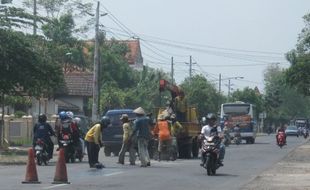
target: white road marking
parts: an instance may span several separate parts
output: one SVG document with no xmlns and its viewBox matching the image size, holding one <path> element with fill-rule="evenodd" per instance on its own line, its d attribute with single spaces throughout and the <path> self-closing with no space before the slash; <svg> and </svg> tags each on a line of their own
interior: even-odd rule
<svg viewBox="0 0 310 190">
<path fill-rule="evenodd" d="M 113 172 L 115 173 L 105 174 L 102 176 L 111 176 L 121 174 L 125 172 Z"/>
<path fill-rule="evenodd" d="M 44 189 L 52 189 L 58 187 L 65 186 L 66 185 L 70 185 L 68 184 L 59 184 L 55 185 L 43 188 Z"/>
</svg>

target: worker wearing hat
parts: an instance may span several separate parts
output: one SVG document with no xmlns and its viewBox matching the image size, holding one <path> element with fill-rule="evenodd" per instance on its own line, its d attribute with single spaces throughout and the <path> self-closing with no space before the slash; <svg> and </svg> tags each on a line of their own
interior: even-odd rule
<svg viewBox="0 0 310 190">
<path fill-rule="evenodd" d="M 136 136 L 137 138 L 138 148 L 139 156 L 141 163 L 141 167 L 145 167 L 150 166 L 150 159 L 148 151 L 148 143 L 151 136 L 150 134 L 149 123 L 149 119 L 145 116 L 145 112 L 143 108 L 140 107 L 132 111 L 136 114 L 137 118 L 134 123 L 134 130 L 132 136 L 132 137 Z"/>
<path fill-rule="evenodd" d="M 122 114 L 120 118 L 123 124 L 123 142 L 121 150 L 120 150 L 118 163 L 120 164 L 124 164 L 125 154 L 128 150 L 129 152 L 129 157 L 130 165 L 135 165 L 136 155 L 135 145 L 135 141 L 134 138 L 130 138 L 132 134 L 133 130 L 132 126 L 130 122 L 127 114 Z"/>
</svg>

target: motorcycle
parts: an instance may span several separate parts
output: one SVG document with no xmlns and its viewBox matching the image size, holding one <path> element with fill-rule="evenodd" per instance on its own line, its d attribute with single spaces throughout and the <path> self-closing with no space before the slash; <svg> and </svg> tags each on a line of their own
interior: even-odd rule
<svg viewBox="0 0 310 190">
<path fill-rule="evenodd" d="M 306 139 L 309 135 L 308 129 L 304 127 L 302 130 L 303 137 Z"/>
<path fill-rule="evenodd" d="M 35 151 L 36 160 L 38 165 L 42 165 L 43 162 L 45 165 L 49 165 L 48 164 L 49 159 L 47 151 L 47 146 L 42 139 L 37 139 L 36 142 L 34 149 Z"/>
<path fill-rule="evenodd" d="M 84 145 L 84 140 L 81 138 L 79 139 L 80 141 L 76 147 L 75 148 L 75 158 L 79 160 L 81 162 L 82 162 L 84 155 L 84 147 L 83 149 Z"/>
<path fill-rule="evenodd" d="M 60 140 L 61 146 L 64 148 L 65 158 L 66 163 L 69 163 L 70 160 L 73 164 L 75 162 L 76 154 L 76 152 L 75 147 L 73 143 L 73 138 L 72 140 L 71 135 L 67 134 L 63 134 L 65 135 L 62 135 L 62 140 Z"/>
<path fill-rule="evenodd" d="M 278 145 L 281 149 L 285 144 L 285 135 L 283 131 L 280 131 L 279 133 L 278 131 L 277 140 Z"/>
<path fill-rule="evenodd" d="M 225 133 L 224 134 L 223 144 L 227 147 L 231 144 L 231 138 L 229 132 Z"/>
<path fill-rule="evenodd" d="M 237 145 L 241 144 L 242 140 L 240 132 L 236 132 L 235 131 L 234 136 L 233 142 Z"/>
<path fill-rule="evenodd" d="M 219 150 L 218 146 L 220 142 L 220 138 L 217 136 L 212 136 L 205 139 L 203 140 L 202 147 L 203 165 L 203 166 L 207 171 L 207 173 L 210 177 L 210 175 L 214 175 L 216 174 L 216 170 L 221 166 L 218 161 L 219 161 Z"/>
</svg>

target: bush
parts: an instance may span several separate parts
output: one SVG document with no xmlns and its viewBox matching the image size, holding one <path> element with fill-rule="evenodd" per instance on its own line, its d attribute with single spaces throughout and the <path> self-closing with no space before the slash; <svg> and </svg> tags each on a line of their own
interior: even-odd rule
<svg viewBox="0 0 310 190">
<path fill-rule="evenodd" d="M 20 118 L 25 115 L 26 115 L 26 113 L 22 111 L 17 111 L 14 113 L 16 118 Z"/>
</svg>

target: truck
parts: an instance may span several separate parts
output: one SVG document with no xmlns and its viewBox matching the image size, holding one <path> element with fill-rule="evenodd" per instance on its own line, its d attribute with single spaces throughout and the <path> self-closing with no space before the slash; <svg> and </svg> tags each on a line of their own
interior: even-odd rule
<svg viewBox="0 0 310 190">
<path fill-rule="evenodd" d="M 199 151 L 199 146 L 198 137 L 201 131 L 201 126 L 198 119 L 197 114 L 197 110 L 195 106 L 188 106 L 187 108 L 185 121 L 184 122 L 180 122 L 183 127 L 183 129 L 179 134 L 177 137 L 178 151 L 178 157 L 180 158 L 184 158 L 188 159 L 193 157 L 197 159 Z M 159 87 L 160 95 L 161 97 L 161 92 L 168 91 L 169 91 L 171 95 L 171 99 L 172 105 L 175 101 L 175 98 L 179 95 L 181 90 L 179 89 L 181 88 L 176 85 L 172 84 L 167 81 L 163 79 L 162 78 L 159 82 Z M 166 109 L 166 107 L 159 107 L 155 109 L 155 113 L 157 113 L 156 117 L 156 119 L 158 115 L 163 113 Z M 173 105 L 172 108 L 173 110 Z"/>
</svg>

